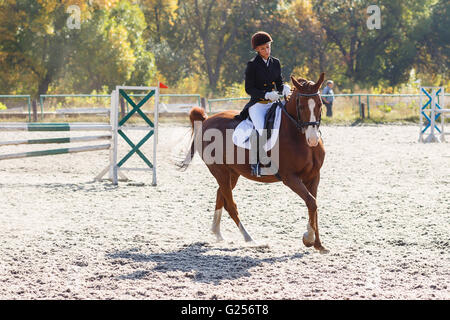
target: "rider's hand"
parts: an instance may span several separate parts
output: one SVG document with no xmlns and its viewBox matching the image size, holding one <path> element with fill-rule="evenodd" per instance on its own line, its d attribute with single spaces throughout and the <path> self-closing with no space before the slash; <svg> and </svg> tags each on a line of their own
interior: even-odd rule
<svg viewBox="0 0 450 320">
<path fill-rule="evenodd" d="M 283 87 L 282 95 L 287 97 L 288 96 L 290 95 L 291 91 L 291 89 L 289 85 L 288 84 L 284 84 Z"/>
<path fill-rule="evenodd" d="M 275 101 L 279 99 L 279 97 L 278 92 L 274 91 L 270 91 L 265 94 L 265 98 L 266 100 Z"/>
</svg>

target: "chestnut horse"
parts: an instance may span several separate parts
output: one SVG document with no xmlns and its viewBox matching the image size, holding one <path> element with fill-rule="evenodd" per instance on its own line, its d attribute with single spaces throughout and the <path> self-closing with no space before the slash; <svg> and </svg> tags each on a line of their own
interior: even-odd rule
<svg viewBox="0 0 450 320">
<path fill-rule="evenodd" d="M 302 79 L 290 78 L 295 88 L 287 100 L 283 111 L 277 144 L 272 150 L 278 148 L 280 156 L 277 160 L 278 175 L 269 175 L 257 177 L 251 174 L 251 169 L 248 159 L 248 150 L 240 151 L 245 153 L 246 163 L 235 162 L 231 164 L 219 161 L 221 163 L 208 163 L 198 146 L 192 141 L 191 147 L 184 161 L 178 165 L 186 169 L 197 150 L 219 185 L 217 192 L 212 231 L 216 236 L 218 241 L 223 240 L 220 230 L 220 223 L 223 206 L 225 208 L 238 227 L 247 242 L 253 241 L 241 222 L 239 218 L 237 207 L 233 199 L 232 191 L 240 176 L 263 183 L 282 182 L 303 199 L 308 209 L 309 219 L 307 230 L 303 236 L 303 242 L 306 247 L 313 247 L 323 253 L 329 252 L 322 246 L 319 236 L 317 205 L 316 199 L 320 176 L 320 169 L 324 160 L 325 152 L 319 129 L 322 107 L 319 91 L 324 79 L 324 72 L 316 83 Z M 207 117 L 203 109 L 195 107 L 190 110 L 190 118 L 193 130 L 193 139 L 200 137 L 200 145 L 204 151 L 211 142 L 202 140 L 207 130 L 213 129 L 220 131 L 225 140 L 227 136 L 226 131 L 235 129 L 240 122 L 233 117 L 238 113 L 234 111 L 226 111 Z M 194 127 L 194 121 L 201 121 L 201 129 L 196 131 Z M 238 147 L 233 145 L 234 155 L 238 154 Z M 224 141 L 223 146 L 228 142 Z"/>
</svg>

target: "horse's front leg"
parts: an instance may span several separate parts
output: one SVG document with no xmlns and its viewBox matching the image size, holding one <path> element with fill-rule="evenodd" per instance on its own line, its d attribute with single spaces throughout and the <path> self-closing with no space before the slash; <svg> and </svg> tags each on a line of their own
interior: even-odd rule
<svg viewBox="0 0 450 320">
<path fill-rule="evenodd" d="M 307 235 L 312 235 L 312 241 L 308 242 L 310 247 L 313 242 L 315 248 L 322 253 L 328 253 L 329 251 L 322 246 L 319 235 L 318 221 L 318 217 L 317 206 L 315 211 L 311 216 L 311 211 L 309 211 L 309 221 L 307 227 L 308 230 Z M 304 184 L 314 198 L 315 198 L 317 202 L 317 192 L 320 179 L 320 173 L 315 178 Z M 305 235 L 303 241 L 306 246 L 305 239 Z"/>
<path fill-rule="evenodd" d="M 316 183 L 309 183 L 308 186 L 312 189 L 313 193 L 308 189 L 298 176 L 294 175 L 291 175 L 282 180 L 285 185 L 286 185 L 296 193 L 304 200 L 306 205 L 308 209 L 309 221 L 307 227 L 307 233 L 304 234 L 303 239 L 303 243 L 308 247 L 314 245 L 315 249 L 319 250 L 322 253 L 328 253 L 328 250 L 324 248 L 321 244 L 319 236 L 318 228 L 317 213 L 317 204 L 315 196 L 317 192 L 318 182 L 318 178 Z"/>
</svg>

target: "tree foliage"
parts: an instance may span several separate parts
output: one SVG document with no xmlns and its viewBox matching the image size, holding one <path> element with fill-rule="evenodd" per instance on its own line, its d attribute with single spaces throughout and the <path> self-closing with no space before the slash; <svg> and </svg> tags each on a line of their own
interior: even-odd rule
<svg viewBox="0 0 450 320">
<path fill-rule="evenodd" d="M 133 5 L 128 1 L 97 1 L 90 5 L 87 1 L 29 0 L 8 1 L 1 3 L 0 68 L 6 76 L 1 77 L 2 87 L 11 92 L 22 91 L 36 95 L 47 93 L 51 85 L 57 85 L 77 91 L 100 89 L 105 86 L 110 87 L 124 83 L 146 83 L 150 80 L 155 69 L 153 55 L 145 49 L 142 34 L 146 27 L 144 16 L 138 6 Z M 69 6 L 76 5 L 80 13 L 80 28 L 71 28 L 68 23 L 70 16 Z"/>
<path fill-rule="evenodd" d="M 119 84 L 140 85 L 156 84 L 156 77 L 172 86 L 187 90 L 201 89 L 203 94 L 222 94 L 242 87 L 246 62 L 255 54 L 250 46 L 250 36 L 259 29 L 269 32 L 274 40 L 271 53 L 281 60 L 283 73 L 286 81 L 291 74 L 314 79 L 323 71 L 336 82 L 338 88 L 345 89 L 398 86 L 408 81 L 411 73 L 436 85 L 446 84 L 449 69 L 450 39 L 450 3 L 446 0 L 406 0 L 402 1 L 380 0 L 375 3 L 381 8 L 381 29 L 370 30 L 367 26 L 369 0 L 246 0 L 56 0 L 1 0 L 0 5 L 0 79 L 1 93 L 30 93 L 35 95 L 51 92 L 86 92 L 108 90 Z M 80 27 L 74 29 L 67 25 L 72 16 L 69 6 L 76 6 L 80 13 Z"/>
</svg>

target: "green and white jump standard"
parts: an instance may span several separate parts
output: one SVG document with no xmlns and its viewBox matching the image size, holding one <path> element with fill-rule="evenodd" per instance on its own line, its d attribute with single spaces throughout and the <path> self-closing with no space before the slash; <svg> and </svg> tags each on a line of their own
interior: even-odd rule
<svg viewBox="0 0 450 320">
<path fill-rule="evenodd" d="M 156 186 L 157 182 L 156 175 L 156 155 L 158 127 L 159 97 L 159 87 L 153 87 L 117 86 L 111 95 L 111 122 L 112 144 L 110 151 L 110 163 L 95 179 L 100 180 L 109 172 L 109 177 L 114 185 L 118 185 L 118 176 L 123 176 L 122 171 L 152 171 L 152 185 Z M 153 123 L 140 108 L 153 96 L 155 96 L 154 111 L 154 121 Z M 145 163 L 147 167 L 133 168 L 123 166 L 125 163 L 135 152 Z M 144 143 L 153 136 L 154 140 L 153 147 L 153 158 L 151 162 L 140 150 Z M 118 146 L 119 134 L 127 143 L 132 148 L 122 159 L 118 161 Z M 135 145 L 125 133 L 126 130 L 142 130 L 147 132 L 145 136 Z M 137 105 L 124 90 L 139 90 L 150 91 Z M 132 106 L 132 110 L 121 119 L 119 121 L 119 97 L 121 96 Z M 125 126 L 126 122 L 136 113 L 144 120 L 147 125 L 143 126 Z"/>
<path fill-rule="evenodd" d="M 52 144 L 93 141 L 98 140 L 109 140 L 109 144 L 90 145 L 66 148 L 54 149 L 7 154 L 0 154 L 0 160 L 56 155 L 61 154 L 84 152 L 103 150 L 110 150 L 110 154 L 109 165 L 94 179 L 101 180 L 103 176 L 109 172 L 109 177 L 113 184 L 118 185 L 118 176 L 123 180 L 128 180 L 121 171 L 147 171 L 151 170 L 153 173 L 152 185 L 156 185 L 156 151 L 157 143 L 158 123 L 159 87 L 145 87 L 117 86 L 111 95 L 111 101 L 110 124 L 96 123 L 0 123 L 0 131 L 39 131 L 43 132 L 56 131 L 107 131 L 107 134 L 92 136 L 54 138 L 48 138 L 8 141 L 0 142 L 0 146 L 31 144 Z M 145 163 L 147 167 L 137 168 L 127 168 L 123 166 L 124 164 L 135 152 Z M 153 123 L 140 108 L 153 96 L 155 96 L 154 113 L 154 121 Z M 153 156 L 152 162 L 150 162 L 140 149 L 144 143 L 154 135 Z M 144 130 L 148 132 L 136 145 L 131 141 L 125 133 L 126 130 Z M 119 121 L 119 95 L 126 99 L 133 109 Z M 150 92 L 137 104 L 126 94 L 124 90 L 141 90 Z M 118 162 L 119 135 L 124 139 L 132 149 Z M 125 124 L 130 118 L 135 112 L 148 124 L 144 126 L 125 126 Z"/>
</svg>

